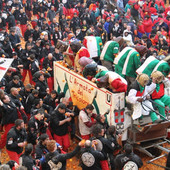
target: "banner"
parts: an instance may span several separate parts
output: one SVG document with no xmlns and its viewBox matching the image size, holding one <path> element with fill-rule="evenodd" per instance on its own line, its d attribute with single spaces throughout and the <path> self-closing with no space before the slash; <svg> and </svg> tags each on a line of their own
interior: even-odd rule
<svg viewBox="0 0 170 170">
<path fill-rule="evenodd" d="M 4 76 L 6 72 L 10 66 L 13 61 L 13 59 L 5 58 L 0 58 L 0 82 L 1 80 Z"/>
<path fill-rule="evenodd" d="M 83 109 L 84 108 L 89 104 L 93 104 L 94 108 L 95 108 L 93 112 L 99 114 L 103 115 L 107 112 L 109 113 L 105 115 L 107 121 L 109 125 L 115 125 L 117 130 L 123 132 L 122 136 L 122 140 L 126 140 L 127 138 L 127 129 L 130 125 L 131 121 L 131 117 L 124 113 L 125 103 L 125 93 L 113 93 L 110 91 L 104 88 L 98 88 L 95 83 L 92 82 L 88 80 L 82 76 L 67 68 L 63 66 L 61 62 L 54 62 L 54 86 L 55 90 L 59 93 L 64 92 L 66 97 L 71 99 L 73 103 L 73 105 L 76 105 L 79 109 Z"/>
</svg>

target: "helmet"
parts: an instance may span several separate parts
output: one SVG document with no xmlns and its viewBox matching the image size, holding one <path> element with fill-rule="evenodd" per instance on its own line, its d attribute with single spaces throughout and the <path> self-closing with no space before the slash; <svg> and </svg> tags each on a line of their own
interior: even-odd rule
<svg viewBox="0 0 170 170">
<path fill-rule="evenodd" d="M 115 41 L 120 44 L 118 45 L 121 46 L 124 42 L 124 41 L 123 37 L 119 36 L 113 40 Z"/>
<path fill-rule="evenodd" d="M 93 62 L 93 60 L 89 58 L 88 58 L 85 56 L 84 56 L 80 58 L 78 62 L 82 67 L 84 67 L 89 64 Z"/>
<path fill-rule="evenodd" d="M 157 83 L 161 83 L 164 77 L 165 76 L 161 73 L 163 72 L 158 71 L 154 71 L 153 73 L 152 71 L 151 78 L 155 78 L 157 82 Z"/>
<path fill-rule="evenodd" d="M 89 76 L 95 76 L 97 71 L 97 63 L 93 62 L 91 63 L 86 65 L 83 71 L 83 75 L 84 77 Z"/>
<path fill-rule="evenodd" d="M 110 75 L 106 74 L 98 79 L 101 79 L 97 82 L 96 83 L 98 88 L 107 88 L 109 85 L 108 81 L 109 77 L 109 76 Z"/>
<path fill-rule="evenodd" d="M 149 49 L 145 46 L 141 45 L 142 46 L 135 46 L 136 51 L 140 54 L 140 57 L 144 56 L 144 55 L 148 50 Z"/>
<path fill-rule="evenodd" d="M 143 74 L 138 75 L 136 79 L 141 86 L 143 86 L 143 87 L 147 85 L 149 80 L 149 76 L 147 74 L 141 73 Z"/>
<path fill-rule="evenodd" d="M 70 47 L 73 52 L 77 53 L 81 47 L 81 43 L 77 41 L 74 41 L 70 43 Z"/>
</svg>

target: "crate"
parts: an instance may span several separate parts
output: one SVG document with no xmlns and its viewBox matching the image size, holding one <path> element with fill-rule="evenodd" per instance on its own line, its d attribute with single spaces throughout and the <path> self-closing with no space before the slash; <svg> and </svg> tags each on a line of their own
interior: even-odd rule
<svg viewBox="0 0 170 170">
<path fill-rule="evenodd" d="M 142 131 L 141 128 L 139 132 L 138 128 L 136 128 L 133 126 L 128 129 L 128 139 L 130 143 L 134 143 L 135 145 L 135 143 L 144 142 L 157 139 L 166 138 L 167 136 L 167 129 L 170 128 L 170 122 L 166 121 L 164 122 L 157 124 L 155 124 L 147 125 L 142 128 Z"/>
</svg>

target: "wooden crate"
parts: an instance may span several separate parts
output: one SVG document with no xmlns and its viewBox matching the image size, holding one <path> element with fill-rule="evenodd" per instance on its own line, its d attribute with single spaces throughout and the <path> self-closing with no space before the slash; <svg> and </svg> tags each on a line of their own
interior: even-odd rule
<svg viewBox="0 0 170 170">
<path fill-rule="evenodd" d="M 168 121 L 157 124 L 147 125 L 143 128 L 142 132 L 141 132 L 134 127 L 131 128 L 131 126 L 128 130 L 128 139 L 131 143 L 135 143 L 148 141 L 158 139 L 167 137 L 167 128 L 170 127 L 170 122 L 166 122 Z"/>
</svg>

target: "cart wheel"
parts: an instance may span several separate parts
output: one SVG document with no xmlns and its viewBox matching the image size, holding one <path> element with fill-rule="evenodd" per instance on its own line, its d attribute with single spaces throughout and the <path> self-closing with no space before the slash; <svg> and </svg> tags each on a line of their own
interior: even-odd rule
<svg viewBox="0 0 170 170">
<path fill-rule="evenodd" d="M 152 148 L 149 148 L 146 150 L 156 157 L 160 156 L 162 152 L 163 151 L 159 149 L 154 147 L 150 147 Z"/>
</svg>

